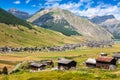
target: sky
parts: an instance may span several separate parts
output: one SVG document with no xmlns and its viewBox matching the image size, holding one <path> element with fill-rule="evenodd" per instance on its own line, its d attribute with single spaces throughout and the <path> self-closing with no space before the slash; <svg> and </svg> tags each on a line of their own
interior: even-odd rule
<svg viewBox="0 0 120 80">
<path fill-rule="evenodd" d="M 111 15 L 111 14 L 115 16 L 116 18 L 116 19 L 120 20 L 120 0 L 0 0 L 0 7 L 6 10 L 10 9 L 11 8 L 17 8 L 19 10 L 27 12 L 31 14 L 32 14 L 41 9 L 42 8 L 47 8 L 58 7 L 60 8 L 69 10 L 77 15 L 82 16 L 86 16 L 90 17 L 98 15 L 98 16 L 107 15 Z"/>
</svg>

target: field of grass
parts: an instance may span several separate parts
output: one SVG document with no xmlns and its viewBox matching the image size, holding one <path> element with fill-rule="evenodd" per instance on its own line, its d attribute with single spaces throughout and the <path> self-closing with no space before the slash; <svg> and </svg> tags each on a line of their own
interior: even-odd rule
<svg viewBox="0 0 120 80">
<path fill-rule="evenodd" d="M 84 47 L 79 49 L 66 51 L 62 52 L 41 52 L 31 53 L 23 52 L 7 54 L 0 54 L 0 59 L 2 63 L 8 64 L 8 63 L 3 61 L 20 61 L 33 60 L 37 60 L 37 61 L 41 60 L 50 59 L 54 61 L 55 62 L 55 66 L 57 66 L 57 59 L 63 57 L 69 58 L 74 60 L 78 62 L 77 65 L 77 70 L 73 71 L 49 71 L 49 70 L 33 73 L 28 72 L 30 71 L 23 71 L 16 73 L 5 76 L 1 75 L 0 78 L 0 80 L 119 80 L 120 78 L 120 64 L 118 64 L 118 68 L 115 70 L 111 71 L 107 70 L 103 70 L 95 68 L 96 69 L 90 69 L 86 68 L 85 64 L 83 63 L 89 58 L 97 58 L 101 52 L 104 52 L 108 54 L 108 56 L 112 56 L 113 54 L 113 52 L 120 52 L 120 44 L 116 44 L 115 46 L 114 44 L 112 48 L 88 48 Z M 13 63 L 11 63 L 8 65 L 12 64 L 13 66 Z"/>
</svg>

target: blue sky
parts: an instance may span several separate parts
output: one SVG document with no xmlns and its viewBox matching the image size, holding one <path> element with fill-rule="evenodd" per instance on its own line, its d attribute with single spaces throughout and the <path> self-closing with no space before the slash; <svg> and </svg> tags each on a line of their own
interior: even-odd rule
<svg viewBox="0 0 120 80">
<path fill-rule="evenodd" d="M 29 12 L 31 14 L 35 13 L 37 11 L 42 8 L 46 8 L 59 7 L 63 9 L 65 9 L 69 10 L 74 13 L 81 16 L 87 16 L 92 17 L 90 16 L 100 15 L 98 16 L 113 14 L 119 21 L 120 19 L 120 0 L 0 0 L 0 7 L 6 10 L 8 10 L 10 8 L 16 8 L 23 11 Z"/>
</svg>

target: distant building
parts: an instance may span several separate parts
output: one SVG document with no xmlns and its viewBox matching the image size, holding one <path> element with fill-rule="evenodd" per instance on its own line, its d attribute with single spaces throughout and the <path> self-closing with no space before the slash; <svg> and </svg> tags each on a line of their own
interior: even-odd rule
<svg viewBox="0 0 120 80">
<path fill-rule="evenodd" d="M 85 65 L 89 68 L 95 68 L 96 66 L 96 60 L 92 58 L 88 58 L 85 63 L 87 64 Z"/>
<path fill-rule="evenodd" d="M 58 69 L 61 70 L 65 70 L 76 69 L 76 66 L 77 62 L 73 60 L 66 59 L 62 58 L 63 59 L 58 60 Z"/>
<path fill-rule="evenodd" d="M 112 70 L 110 69 L 116 68 L 116 59 L 115 59 L 112 57 L 98 57 L 96 60 L 96 67 L 99 68 L 103 69 L 107 69 Z"/>
</svg>

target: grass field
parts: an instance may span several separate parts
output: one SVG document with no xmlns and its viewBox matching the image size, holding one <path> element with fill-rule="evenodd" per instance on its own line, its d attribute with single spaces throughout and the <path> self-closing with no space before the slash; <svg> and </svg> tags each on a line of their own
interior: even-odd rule
<svg viewBox="0 0 120 80">
<path fill-rule="evenodd" d="M 35 60 L 40 61 L 38 60 L 52 59 L 55 63 L 57 67 L 57 59 L 63 57 L 69 58 L 74 60 L 78 62 L 77 65 L 77 70 L 73 71 L 48 71 L 50 70 L 43 71 L 36 73 L 31 73 L 28 71 L 23 71 L 13 74 L 12 74 L 5 76 L 1 75 L 0 78 L 0 80 L 119 80 L 120 78 L 120 64 L 118 64 L 118 66 L 117 70 L 113 70 L 113 71 L 97 69 L 98 68 L 92 69 L 87 69 L 84 63 L 88 58 L 97 58 L 101 52 L 104 52 L 108 54 L 108 56 L 112 56 L 113 54 L 113 52 L 120 52 L 120 44 L 116 44 L 115 46 L 114 44 L 112 48 L 88 48 L 84 47 L 79 49 L 66 51 L 64 52 L 41 52 L 31 53 L 23 52 L 7 54 L 0 54 L 0 62 L 1 64 L 12 65 L 12 66 L 18 62 L 21 61 L 31 60 Z M 8 62 L 9 61 L 11 62 Z"/>
</svg>

